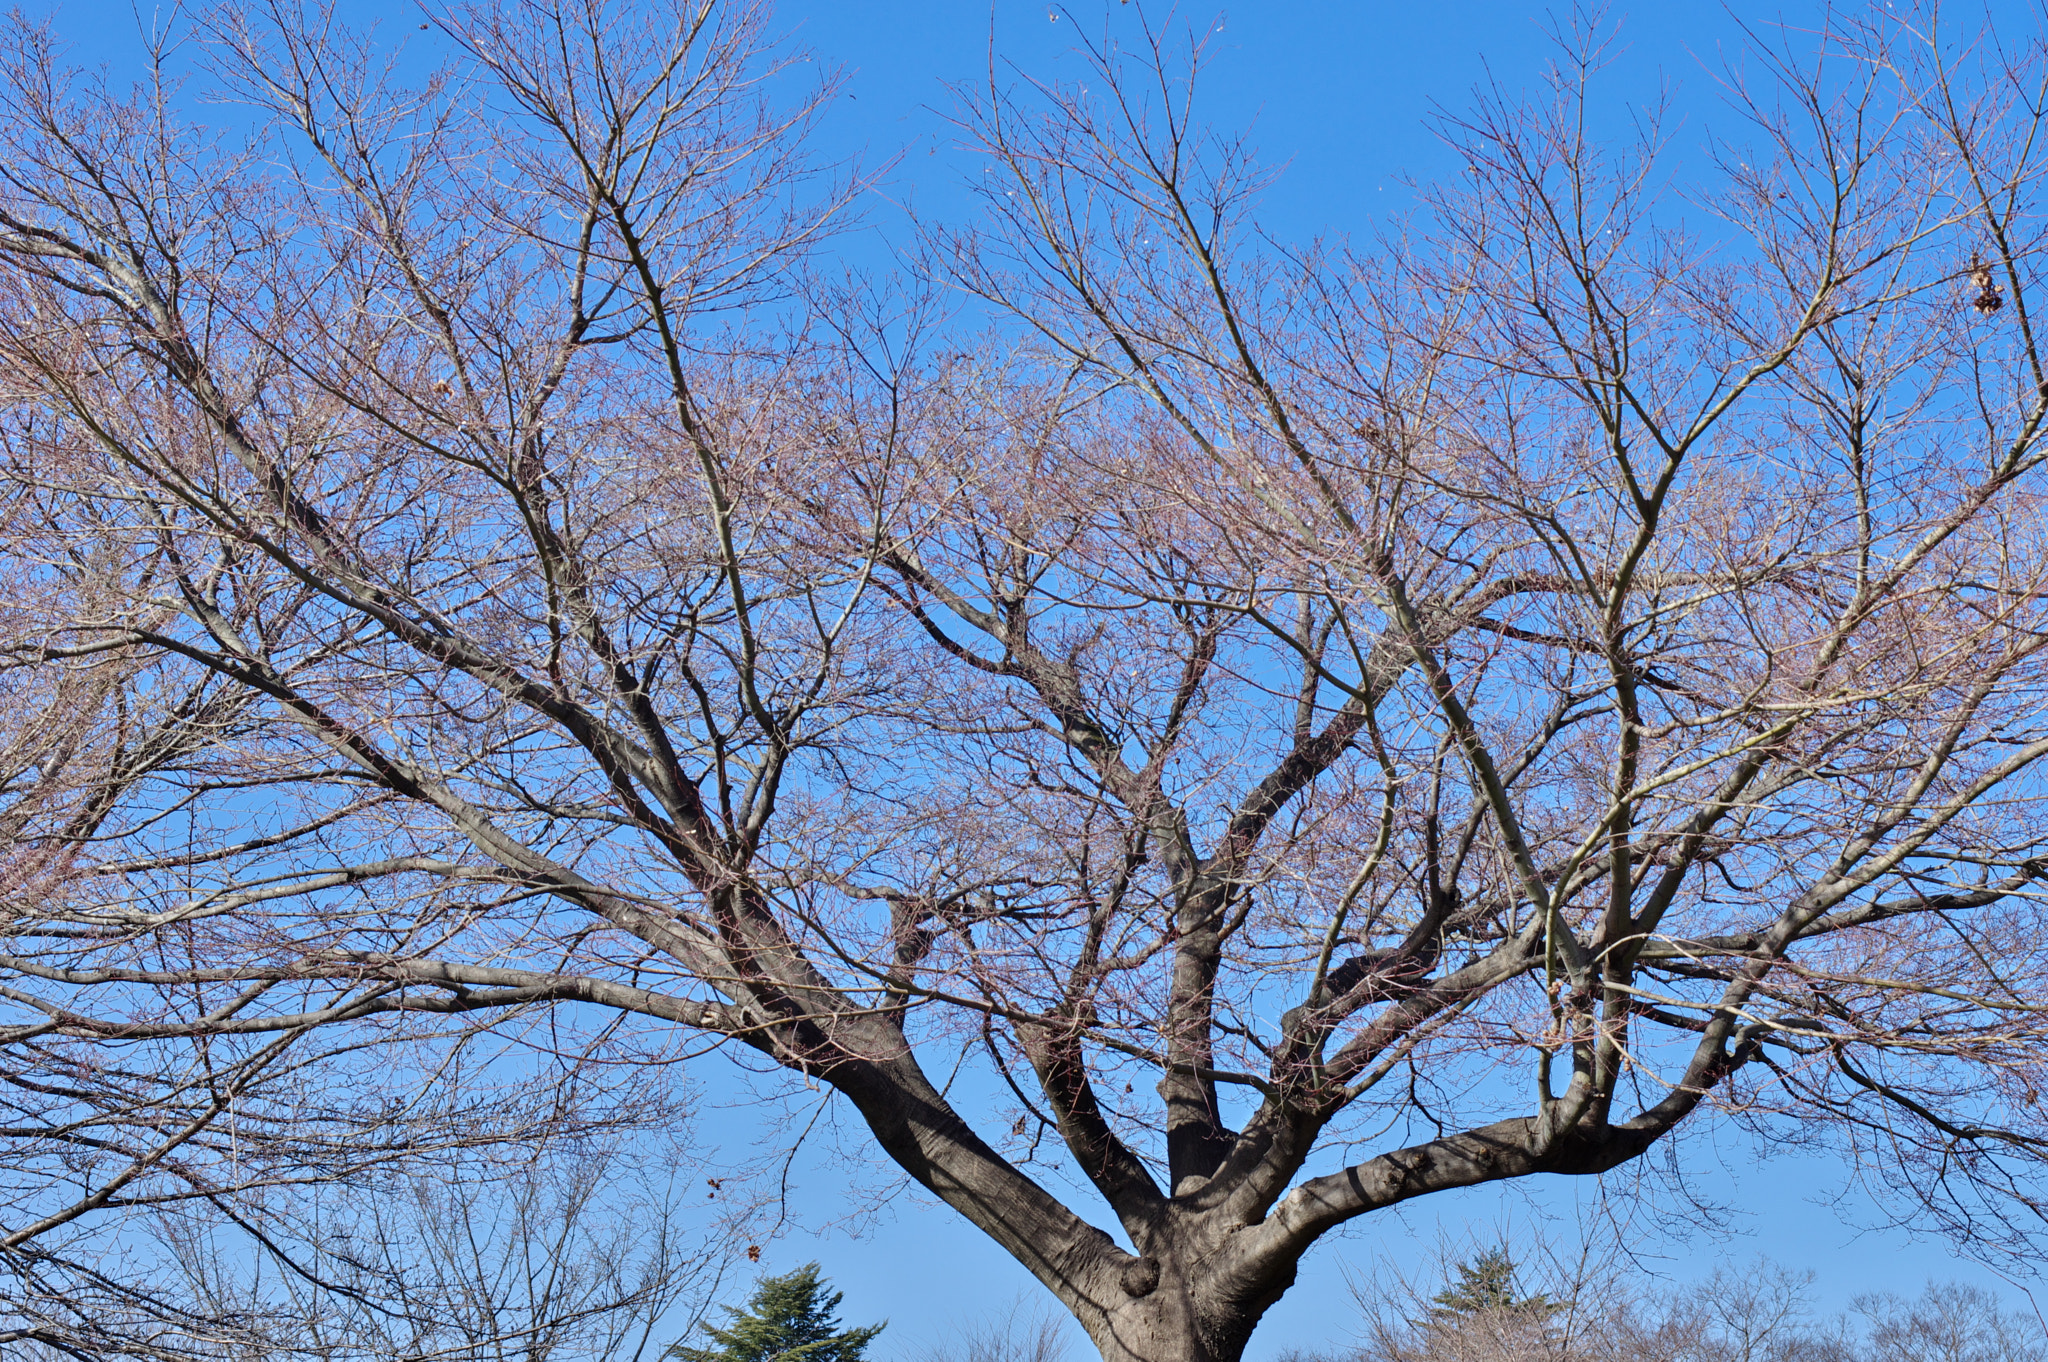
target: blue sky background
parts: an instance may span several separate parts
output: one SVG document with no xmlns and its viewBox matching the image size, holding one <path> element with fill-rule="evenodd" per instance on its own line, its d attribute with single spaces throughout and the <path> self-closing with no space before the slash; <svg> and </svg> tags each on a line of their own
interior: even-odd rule
<svg viewBox="0 0 2048 1362">
<path fill-rule="evenodd" d="M 1481 81 L 1525 90 L 1546 64 L 1552 11 L 1526 0 L 1263 0 L 1231 6 L 1182 5 L 1181 22 L 1223 22 L 1204 100 L 1210 122 L 1253 129 L 1253 143 L 1286 170 L 1264 202 L 1261 223 L 1281 240 L 1338 232 L 1365 236 L 1411 205 L 1403 177 L 1431 178 L 1462 169 L 1427 130 L 1433 109 L 1461 110 Z M 848 247 L 861 262 L 885 269 L 910 198 L 924 217 L 954 219 L 972 210 L 964 185 L 976 167 L 951 149 L 943 82 L 985 79 L 990 48 L 1035 74 L 1072 70 L 1073 23 L 1128 25 L 1134 9 L 1094 0 L 1066 12 L 1034 0 L 782 0 L 777 16 L 795 38 L 847 74 L 844 96 L 821 130 L 820 152 L 896 163 L 869 214 L 874 225 Z M 1000 1312 L 1037 1291 L 1023 1270 L 942 1206 L 905 1192 L 848 1224 L 848 1186 L 862 1203 L 888 1184 L 878 1169 L 860 1166 L 857 1139 L 831 1140 L 829 1115 L 789 1170 L 791 1226 L 769 1244 L 765 1266 L 780 1271 L 815 1257 L 847 1298 L 842 1312 L 854 1323 L 889 1317 L 878 1358 L 912 1358 L 960 1324 Z M 1693 1194 L 1728 1209 L 1723 1232 L 1650 1239 L 1651 1266 L 1681 1281 L 1765 1255 L 1786 1266 L 1814 1269 L 1822 1305 L 1838 1309 L 1863 1290 L 1914 1292 L 1931 1277 L 1979 1281 L 2024 1307 L 2027 1299 L 1986 1266 L 1956 1258 L 1942 1245 L 1884 1225 L 1884 1209 L 1845 1185 L 1843 1171 L 1824 1158 L 1785 1155 L 1760 1164 L 1748 1137 L 1726 1130 L 1688 1139 Z M 1313 1251 L 1294 1290 L 1269 1316 L 1249 1354 L 1255 1360 L 1347 1338 L 1358 1317 L 1345 1278 L 1392 1261 L 1431 1275 L 1439 1249 L 1542 1234 L 1567 1247 L 1599 1191 L 1589 1184 L 1550 1178 L 1525 1187 L 1475 1189 L 1372 1218 Z M 1666 0 L 1605 10 L 1622 35 L 1606 79 L 1605 116 L 1623 130 L 1634 106 L 1672 86 L 1679 118 L 1674 148 L 1683 157 L 1721 120 L 1711 76 L 1742 24 L 1802 23 L 1814 6 Z M 56 23 L 81 63 L 119 65 L 152 12 L 112 0 L 76 0 L 55 7 Z M 740 1084 L 702 1065 L 707 1131 L 733 1155 L 774 1138 Z M 414 26 L 410 8 L 343 0 L 344 15 Z M 2036 33 L 2037 22 L 2020 3 L 1993 6 L 2011 36 Z M 1608 1180 L 1612 1213 L 1630 1212 L 1628 1172 Z M 1953 19 L 1975 18 L 1976 6 L 1953 6 Z"/>
</svg>

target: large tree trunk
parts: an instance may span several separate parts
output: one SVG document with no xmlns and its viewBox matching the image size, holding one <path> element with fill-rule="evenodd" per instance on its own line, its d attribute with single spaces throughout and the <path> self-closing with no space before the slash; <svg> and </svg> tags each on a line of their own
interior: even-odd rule
<svg viewBox="0 0 2048 1362">
<path fill-rule="evenodd" d="M 1153 1258 L 1140 1258 L 1125 1268 L 1121 1302 L 1110 1307 L 1088 1331 L 1105 1362 L 1238 1362 L 1262 1310 L 1252 1311 L 1209 1296 L 1170 1265 L 1162 1269 Z M 1141 1295 L 1131 1296 L 1131 1290 L 1143 1287 L 1156 1276 L 1156 1285 Z"/>
<path fill-rule="evenodd" d="M 1250 1330 L 1236 1329 L 1219 1336 L 1204 1328 L 1188 1295 L 1182 1291 L 1158 1292 L 1113 1311 L 1105 1322 L 1090 1334 L 1105 1362 L 1235 1362 L 1242 1355 Z"/>
<path fill-rule="evenodd" d="M 1237 1362 L 1267 1309 L 1294 1283 L 1298 1255 L 1274 1254 L 1252 1275 L 1238 1274 L 1226 1282 L 1214 1269 L 1225 1254 L 1212 1235 L 1197 1233 L 1175 1254 L 1161 1259 L 1148 1256 L 1125 1260 L 1118 1276 L 1116 1297 L 1106 1310 L 1083 1322 L 1105 1362 Z"/>
</svg>

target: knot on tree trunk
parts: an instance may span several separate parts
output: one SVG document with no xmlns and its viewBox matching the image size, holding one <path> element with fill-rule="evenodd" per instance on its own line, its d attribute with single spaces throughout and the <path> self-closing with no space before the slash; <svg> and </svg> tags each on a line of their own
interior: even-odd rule
<svg viewBox="0 0 2048 1362">
<path fill-rule="evenodd" d="M 1161 1270 L 1158 1260 L 1150 1256 L 1138 1256 L 1123 1265 L 1120 1276 L 1120 1284 L 1123 1291 L 1132 1298 L 1142 1298 L 1155 1290 L 1160 1280 Z"/>
</svg>

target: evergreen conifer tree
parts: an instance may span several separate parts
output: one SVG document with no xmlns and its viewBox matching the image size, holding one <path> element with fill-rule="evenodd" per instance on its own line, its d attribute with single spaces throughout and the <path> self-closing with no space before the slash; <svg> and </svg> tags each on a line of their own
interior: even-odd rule
<svg viewBox="0 0 2048 1362">
<path fill-rule="evenodd" d="M 1545 1294 L 1521 1295 L 1516 1284 L 1516 1264 L 1504 1246 L 1485 1251 L 1453 1268 L 1457 1277 L 1432 1299 L 1431 1307 L 1423 1317 L 1412 1320 L 1414 1350 L 1397 1349 L 1393 1356 L 1418 1362 L 1425 1358 L 1555 1358 L 1561 1340 L 1555 1319 L 1565 1305 Z"/>
<path fill-rule="evenodd" d="M 1503 1246 L 1483 1252 L 1470 1261 L 1454 1265 L 1459 1281 L 1449 1284 L 1432 1299 L 1438 1309 L 1454 1314 L 1467 1315 L 1484 1310 L 1508 1307 L 1516 1303 L 1514 1281 L 1515 1265 Z"/>
<path fill-rule="evenodd" d="M 887 1323 L 843 1331 L 834 1313 L 844 1293 L 827 1294 L 815 1261 L 787 1274 L 761 1278 L 745 1307 L 721 1306 L 732 1318 L 724 1328 L 706 1323 L 703 1328 L 717 1346 L 700 1349 L 679 1341 L 668 1348 L 663 1356 L 676 1362 L 863 1362 L 865 1348 Z"/>
<path fill-rule="evenodd" d="M 1516 1264 L 1503 1245 L 1481 1253 L 1472 1260 L 1455 1265 L 1458 1280 L 1433 1297 L 1433 1303 L 1439 1313 L 1457 1316 L 1472 1316 L 1486 1311 L 1511 1310 L 1539 1313 L 1546 1318 L 1561 1307 L 1544 1294 L 1518 1298 L 1515 1277 Z"/>
</svg>

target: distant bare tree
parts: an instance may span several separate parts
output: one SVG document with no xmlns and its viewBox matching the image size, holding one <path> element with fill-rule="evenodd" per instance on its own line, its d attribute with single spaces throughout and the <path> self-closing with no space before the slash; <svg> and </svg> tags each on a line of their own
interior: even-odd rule
<svg viewBox="0 0 2048 1362">
<path fill-rule="evenodd" d="M 118 1249 L 151 1274 L 146 1294 L 107 1270 L 102 1289 L 48 1304 L 43 1328 L 14 1345 L 22 1358 L 143 1358 L 156 1362 L 240 1359 L 287 1362 L 622 1362 L 655 1357 L 670 1337 L 690 1330 L 736 1255 L 735 1217 L 706 1231 L 656 1179 L 675 1176 L 644 1160 L 588 1149 L 553 1151 L 510 1167 L 450 1166 L 441 1177 L 397 1176 L 354 1186 L 327 1186 L 292 1203 L 224 1216 L 190 1212 L 160 1215 Z"/>
<path fill-rule="evenodd" d="M 1884 1294 L 1862 1297 L 1855 1303 L 1869 1340 L 1857 1362 L 2040 1362 L 2048 1357 L 2048 1345 L 2041 1319 L 2005 1311 L 1993 1295 L 1979 1287 L 1957 1284 L 1932 1284 L 1912 1302 Z"/>
<path fill-rule="evenodd" d="M 927 1348 L 921 1355 L 921 1362 L 1066 1362 L 1069 1353 L 1059 1320 L 1020 1303 L 1002 1315 L 961 1326 L 948 1341 Z"/>
<path fill-rule="evenodd" d="M 265 1356 L 286 1362 L 630 1362 L 659 1355 L 665 1342 L 690 1332 L 738 1254 L 731 1224 L 706 1228 L 682 1212 L 673 1162 L 571 1150 L 472 1180 L 412 1179 L 333 1200 L 318 1219 L 302 1216 L 294 1242 L 268 1241 L 270 1270 L 251 1278 L 249 1243 L 223 1245 L 218 1234 L 173 1242 L 175 1260 L 186 1277 L 184 1293 L 211 1317 L 259 1322 Z"/>
<path fill-rule="evenodd" d="M 1936 1283 L 1911 1302 L 1890 1294 L 1860 1297 L 1854 1314 L 1822 1319 L 1812 1303 L 1813 1272 L 1791 1272 L 1762 1261 L 1742 1269 L 1724 1266 L 1690 1285 L 1661 1285 L 1617 1259 L 1541 1274 L 1549 1290 L 1527 1298 L 1447 1310 L 1411 1283 L 1393 1279 L 1357 1285 L 1365 1315 L 1365 1341 L 1359 1347 L 1293 1355 L 1301 1362 L 2039 1362 L 2048 1356 L 2037 1322 L 2005 1310 L 1995 1296 L 1979 1287 Z M 1484 1256 L 1462 1266 L 1466 1281 L 1489 1260 Z"/>
</svg>

